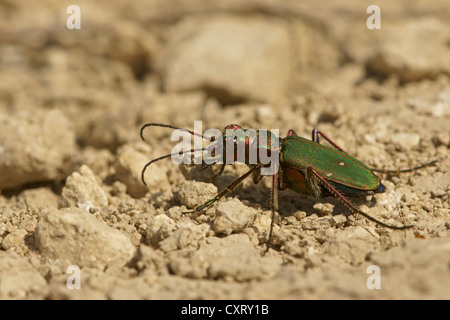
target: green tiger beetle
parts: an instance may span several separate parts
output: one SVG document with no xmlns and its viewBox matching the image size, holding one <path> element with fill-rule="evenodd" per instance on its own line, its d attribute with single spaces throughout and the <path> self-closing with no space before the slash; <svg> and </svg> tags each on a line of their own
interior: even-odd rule
<svg viewBox="0 0 450 320">
<path fill-rule="evenodd" d="M 305 139 L 297 135 L 293 130 L 289 130 L 287 136 L 281 139 L 271 132 L 263 130 L 269 134 L 261 135 L 262 130 L 256 130 L 256 138 L 241 133 L 245 131 L 238 125 L 232 124 L 226 126 L 222 131 L 222 153 L 226 154 L 227 148 L 226 141 L 230 140 L 230 132 L 241 132 L 236 135 L 232 135 L 234 154 L 236 154 L 239 143 L 245 146 L 245 158 L 241 161 L 249 166 L 249 170 L 229 184 L 224 190 L 208 201 L 192 210 L 184 213 L 193 213 L 201 211 L 209 207 L 231 191 L 245 179 L 251 175 L 255 184 L 259 183 L 263 177 L 262 170 L 267 168 L 269 164 L 261 162 L 260 158 L 256 157 L 256 162 L 249 162 L 249 154 L 257 149 L 263 149 L 270 153 L 276 152 L 279 156 L 278 165 L 273 166 L 272 171 L 268 174 L 271 178 L 271 222 L 266 251 L 270 248 L 274 223 L 279 210 L 278 203 L 278 191 L 289 188 L 299 193 L 312 195 L 317 199 L 329 194 L 334 196 L 354 214 L 359 214 L 381 226 L 398 230 L 411 228 L 412 225 L 395 226 L 382 222 L 358 209 L 348 198 L 386 192 L 386 187 L 382 184 L 380 179 L 374 172 L 397 174 L 397 173 L 410 172 L 429 166 L 437 162 L 436 160 L 412 168 L 400 170 L 381 170 L 370 168 L 362 162 L 351 156 L 318 129 L 312 130 L 312 140 Z M 141 173 L 142 182 L 146 185 L 144 174 L 148 166 L 155 162 L 172 156 L 176 154 L 191 153 L 216 148 L 219 139 L 209 138 L 193 131 L 164 124 L 148 123 L 141 128 L 140 135 L 144 141 L 143 132 L 146 127 L 155 126 L 170 128 L 187 132 L 195 136 L 199 136 L 213 143 L 207 147 L 187 150 L 166 155 L 152 160 L 145 165 Z M 319 136 L 328 141 L 332 146 L 320 145 Z M 226 163 L 222 163 L 219 173 L 214 176 L 214 178 L 222 174 Z"/>
</svg>

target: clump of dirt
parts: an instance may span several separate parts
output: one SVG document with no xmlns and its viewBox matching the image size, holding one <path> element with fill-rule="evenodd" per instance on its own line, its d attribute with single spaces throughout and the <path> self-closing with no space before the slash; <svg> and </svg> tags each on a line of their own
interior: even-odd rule
<svg viewBox="0 0 450 320">
<path fill-rule="evenodd" d="M 207 3 L 190 0 L 169 7 L 166 1 L 98 1 L 94 3 L 80 0 L 81 30 L 66 28 L 67 8 L 52 0 L 31 4 L 0 1 L 0 57 L 0 299 L 374 299 L 449 299 L 450 173 L 450 64 L 448 7 L 446 1 L 435 1 L 432 8 L 425 2 L 381 5 L 382 23 L 380 31 L 366 29 L 366 10 L 360 12 L 356 3 L 307 5 L 274 1 L 218 1 Z M 414 226 L 405 230 L 392 230 L 380 226 L 359 215 L 353 215 L 333 196 L 318 200 L 289 190 L 279 191 L 280 216 L 273 229 L 272 248 L 265 254 L 271 222 L 270 178 L 265 178 L 257 185 L 249 177 L 219 201 L 201 212 L 188 213 L 212 198 L 249 169 L 243 164 L 227 165 L 222 175 L 211 181 L 221 166 L 175 165 L 169 158 L 151 164 L 146 170 L 142 184 L 141 171 L 148 161 L 170 153 L 178 141 L 171 142 L 172 129 L 156 127 L 145 128 L 141 142 L 139 129 L 145 123 L 161 123 L 192 129 L 196 120 L 202 120 L 201 132 L 234 123 L 253 129 L 278 129 L 282 137 L 291 129 L 307 139 L 317 127 L 347 152 L 373 168 L 403 169 L 438 160 L 437 164 L 409 173 L 380 175 L 387 192 L 353 201 L 362 211 L 388 224 Z M 412 18 L 419 9 L 423 18 Z"/>
</svg>

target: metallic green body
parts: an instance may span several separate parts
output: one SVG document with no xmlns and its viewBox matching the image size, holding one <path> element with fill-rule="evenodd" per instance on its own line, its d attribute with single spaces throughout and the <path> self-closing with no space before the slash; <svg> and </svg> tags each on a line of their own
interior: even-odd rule
<svg viewBox="0 0 450 320">
<path fill-rule="evenodd" d="M 308 167 L 312 167 L 325 179 L 339 190 L 349 195 L 369 193 L 370 191 L 381 192 L 384 187 L 377 176 L 365 164 L 353 157 L 335 148 L 326 146 L 298 136 L 289 136 L 281 140 L 281 156 L 280 163 L 284 173 L 283 180 L 287 187 L 301 193 L 312 193 L 307 183 L 305 183 L 305 177 Z"/>
<path fill-rule="evenodd" d="M 289 130 L 287 137 L 279 139 L 275 134 L 267 134 L 259 129 L 252 135 L 245 133 L 239 125 L 229 124 L 222 131 L 222 139 L 217 141 L 223 144 L 221 149 L 218 143 L 214 143 L 204 148 L 198 148 L 176 153 L 172 153 L 149 161 L 144 167 L 141 173 L 142 182 L 146 185 L 144 175 L 146 168 L 154 162 L 176 155 L 198 151 L 212 150 L 211 156 L 217 149 L 228 158 L 222 165 L 220 170 L 213 178 L 222 174 L 226 163 L 239 161 L 247 164 L 251 169 L 232 182 L 222 191 L 213 198 L 192 210 L 184 213 L 195 213 L 207 208 L 235 189 L 241 182 L 251 175 L 255 184 L 260 182 L 263 176 L 263 170 L 267 169 L 272 170 L 267 174 L 272 177 L 271 198 L 272 216 L 266 252 L 270 247 L 274 223 L 279 209 L 278 204 L 278 191 L 289 188 L 300 193 L 313 194 L 317 199 L 327 193 L 336 197 L 353 213 L 357 213 L 382 226 L 399 230 L 411 228 L 412 225 L 395 226 L 382 222 L 360 210 L 347 199 L 348 196 L 358 196 L 385 192 L 386 189 L 374 172 L 395 173 L 414 171 L 432 164 L 437 160 L 410 169 L 398 170 L 372 170 L 360 161 L 349 155 L 318 129 L 313 129 L 311 141 L 295 135 L 294 130 Z M 197 132 L 179 128 L 170 125 L 154 123 L 148 123 L 141 128 L 140 135 L 143 140 L 143 129 L 152 126 L 164 127 L 186 131 L 195 136 L 199 136 L 211 142 L 216 141 L 217 136 L 207 138 Z M 265 163 L 265 155 L 258 152 L 256 163 L 253 164 L 255 151 L 266 151 L 271 161 L 270 155 L 274 155 L 274 159 L 280 161 Z M 320 136 L 328 141 L 334 147 L 329 147 L 319 143 Z M 239 147 L 244 149 L 245 157 L 239 156 Z"/>
</svg>

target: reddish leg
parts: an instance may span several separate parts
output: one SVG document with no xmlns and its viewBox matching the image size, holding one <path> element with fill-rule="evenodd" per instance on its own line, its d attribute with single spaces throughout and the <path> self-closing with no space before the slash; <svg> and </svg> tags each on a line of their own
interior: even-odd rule
<svg viewBox="0 0 450 320">
<path fill-rule="evenodd" d="M 314 174 L 329 191 L 335 196 L 353 213 L 358 213 L 370 220 L 382 226 L 393 229 L 404 229 L 411 228 L 413 225 L 403 226 L 395 226 L 387 224 L 378 220 L 363 212 L 357 208 L 323 177 L 316 171 L 312 167 L 308 167 L 307 171 L 311 174 Z"/>
<path fill-rule="evenodd" d="M 347 153 L 329 138 L 321 131 L 318 129 L 314 129 L 312 132 L 312 140 L 317 143 L 320 143 L 319 135 L 326 139 L 329 143 L 342 152 Z"/>
<path fill-rule="evenodd" d="M 341 151 L 347 153 L 329 138 L 321 131 L 318 129 L 314 129 L 312 132 L 312 141 L 317 142 L 315 143 L 320 143 L 319 135 L 326 139 L 327 141 L 337 149 Z M 298 136 L 295 132 L 294 130 L 290 129 L 288 132 L 288 136 Z"/>
<path fill-rule="evenodd" d="M 392 170 L 386 170 L 370 168 L 371 170 L 375 172 L 386 173 L 395 174 L 409 172 L 415 171 L 422 168 L 429 166 L 437 162 L 437 160 L 435 160 L 425 164 L 411 168 L 406 169 Z M 347 153 L 329 138 L 321 131 L 318 129 L 314 129 L 312 133 L 312 140 L 317 143 L 321 143 L 319 141 L 319 135 L 326 139 L 329 143 L 339 150 L 345 153 Z"/>
<path fill-rule="evenodd" d="M 270 247 L 272 238 L 274 222 L 279 210 L 278 201 L 278 173 L 275 173 L 272 177 L 271 201 L 271 206 L 272 212 L 270 229 L 268 238 L 267 247 L 265 253 L 267 253 Z"/>
</svg>

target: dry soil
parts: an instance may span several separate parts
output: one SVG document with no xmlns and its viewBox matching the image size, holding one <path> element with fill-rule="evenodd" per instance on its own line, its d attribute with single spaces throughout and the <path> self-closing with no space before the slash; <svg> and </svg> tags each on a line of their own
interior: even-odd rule
<svg viewBox="0 0 450 320">
<path fill-rule="evenodd" d="M 0 0 L 0 299 L 416 299 L 450 299 L 450 157 L 450 29 L 448 1 L 377 1 L 381 14 L 381 30 L 367 28 L 369 2 L 361 1 L 300 3 L 296 1 L 208 1 L 194 0 L 172 1 L 26 1 Z M 209 180 L 221 168 L 174 164 L 169 158 L 152 164 L 146 171 L 147 188 L 142 184 L 140 174 L 146 162 L 170 152 L 177 142 L 170 141 L 172 130 L 165 128 L 146 128 L 142 142 L 138 132 L 143 123 L 154 122 L 193 129 L 195 120 L 202 120 L 202 131 L 234 123 L 253 129 L 278 129 L 283 137 L 292 128 L 299 135 L 310 139 L 313 128 L 319 128 L 349 153 L 373 168 L 403 169 L 438 159 L 438 163 L 414 172 L 399 174 L 380 174 L 387 192 L 354 200 L 358 207 L 372 216 L 394 225 L 414 225 L 409 230 L 393 230 L 381 227 L 359 215 L 353 215 L 335 198 L 329 196 L 319 200 L 287 190 L 279 192 L 280 220 L 275 224 L 272 248 L 264 255 L 270 222 L 270 178 L 256 185 L 249 178 L 217 203 L 201 213 L 187 214 L 182 213 L 207 201 L 248 169 L 245 165 L 228 165 L 220 178 Z M 80 8 L 81 29 L 69 29 L 66 25 L 77 21 L 65 10 L 73 3 Z"/>
</svg>

